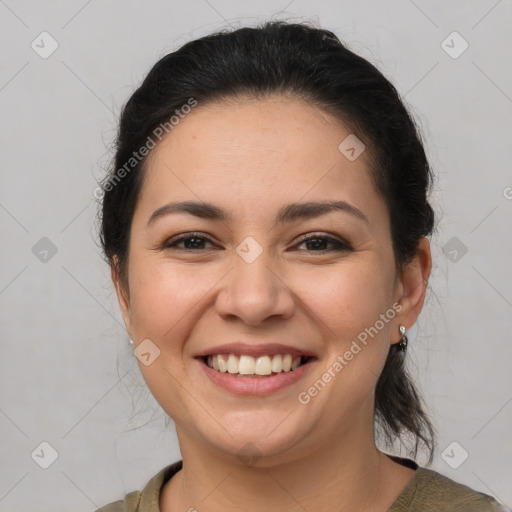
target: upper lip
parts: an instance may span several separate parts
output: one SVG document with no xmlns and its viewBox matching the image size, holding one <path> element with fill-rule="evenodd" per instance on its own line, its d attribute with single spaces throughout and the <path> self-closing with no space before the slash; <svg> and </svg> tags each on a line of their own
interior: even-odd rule
<svg viewBox="0 0 512 512">
<path fill-rule="evenodd" d="M 316 357 L 314 353 L 306 349 L 302 349 L 288 345 L 276 343 L 268 343 L 262 344 L 238 342 L 233 342 L 206 349 L 197 354 L 196 357 L 203 357 L 216 354 L 223 354 L 248 355 L 254 357 L 258 357 L 266 355 L 287 354 L 294 356 Z"/>
</svg>

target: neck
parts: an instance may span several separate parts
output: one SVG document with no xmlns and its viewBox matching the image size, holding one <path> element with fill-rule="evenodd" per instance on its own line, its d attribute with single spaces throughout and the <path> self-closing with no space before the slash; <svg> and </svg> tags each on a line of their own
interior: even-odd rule
<svg viewBox="0 0 512 512">
<path fill-rule="evenodd" d="M 413 471 L 394 462 L 376 448 L 373 437 L 355 436 L 347 432 L 335 443 L 325 444 L 298 459 L 271 464 L 268 460 L 256 462 L 254 466 L 245 465 L 235 457 L 214 453 L 207 447 L 199 445 L 189 434 L 178 429 L 178 435 L 183 458 L 183 469 L 164 486 L 160 500 L 160 508 L 162 512 L 174 510 L 235 511 L 287 510 L 292 511 L 317 510 L 356 511 L 360 510 L 387 511 L 413 475 Z"/>
</svg>

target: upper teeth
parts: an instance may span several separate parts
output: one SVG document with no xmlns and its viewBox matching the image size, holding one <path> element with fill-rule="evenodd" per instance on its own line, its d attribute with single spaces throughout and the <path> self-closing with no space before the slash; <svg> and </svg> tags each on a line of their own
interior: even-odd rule
<svg viewBox="0 0 512 512">
<path fill-rule="evenodd" d="M 288 372 L 295 369 L 300 366 L 301 360 L 301 356 L 292 357 L 290 354 L 278 354 L 273 356 L 267 355 L 255 358 L 248 355 L 242 355 L 239 357 L 233 354 L 217 354 L 208 356 L 207 361 L 208 366 L 220 372 L 227 372 L 231 374 L 254 375 L 269 375 L 273 373 Z"/>
</svg>

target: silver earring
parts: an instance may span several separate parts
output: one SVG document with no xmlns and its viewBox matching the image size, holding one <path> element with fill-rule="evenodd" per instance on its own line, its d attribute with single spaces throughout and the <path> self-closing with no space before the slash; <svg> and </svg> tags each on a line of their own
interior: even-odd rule
<svg viewBox="0 0 512 512">
<path fill-rule="evenodd" d="M 398 350 L 403 352 L 405 356 L 405 354 L 407 350 L 408 343 L 408 339 L 406 335 L 406 330 L 405 326 L 401 325 L 400 324 L 399 329 L 401 335 L 401 339 L 399 343 L 398 344 Z"/>
<path fill-rule="evenodd" d="M 131 344 L 133 347 L 134 343 L 133 340 L 130 338 L 129 339 L 130 346 Z"/>
</svg>

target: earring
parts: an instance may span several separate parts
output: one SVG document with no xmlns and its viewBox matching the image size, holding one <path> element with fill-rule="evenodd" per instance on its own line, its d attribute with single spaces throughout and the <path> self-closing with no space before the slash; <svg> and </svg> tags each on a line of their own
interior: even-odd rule
<svg viewBox="0 0 512 512">
<path fill-rule="evenodd" d="M 130 337 L 129 340 L 128 340 L 130 344 L 131 345 L 132 345 L 133 347 L 134 343 L 133 341 Z"/>
<path fill-rule="evenodd" d="M 398 350 L 403 352 L 405 356 L 405 354 L 407 350 L 408 343 L 408 339 L 406 335 L 406 330 L 405 326 L 401 325 L 400 324 L 399 329 L 401 335 L 401 339 L 399 343 L 398 344 Z"/>
</svg>

